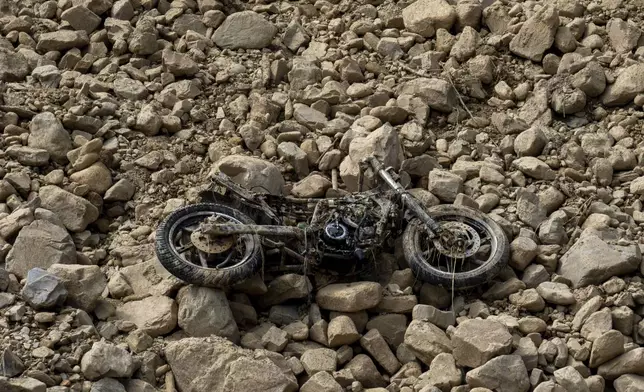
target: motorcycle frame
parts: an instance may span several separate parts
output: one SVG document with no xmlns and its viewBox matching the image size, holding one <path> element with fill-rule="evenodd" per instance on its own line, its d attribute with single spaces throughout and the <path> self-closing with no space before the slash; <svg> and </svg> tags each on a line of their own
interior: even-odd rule
<svg viewBox="0 0 644 392">
<path fill-rule="evenodd" d="M 441 229 L 437 222 L 430 217 L 418 200 L 405 190 L 401 184 L 389 173 L 392 168 L 386 168 L 374 157 L 369 157 L 360 163 L 360 177 L 359 182 L 361 188 L 364 173 L 369 169 L 373 170 L 383 181 L 389 189 L 395 193 L 402 201 L 404 207 L 424 225 L 430 239 L 436 238 L 441 233 Z M 306 230 L 297 227 L 280 225 L 257 225 L 235 224 L 225 223 L 227 224 L 205 224 L 202 228 L 202 232 L 215 236 L 253 234 L 264 236 L 277 236 L 294 238 L 301 240 L 312 234 Z M 276 211 L 266 202 L 264 198 L 244 189 L 222 174 L 218 174 L 212 179 L 216 185 L 233 192 L 242 203 L 251 208 L 260 210 L 264 213 L 274 222 L 282 223 L 282 220 Z M 281 197 L 282 200 L 292 205 L 307 205 L 309 211 L 312 206 L 315 212 L 321 201 L 330 199 L 313 199 L 286 197 Z M 376 195 L 377 191 L 362 192 L 363 196 Z M 383 216 L 380 223 L 379 231 L 381 231 L 387 217 Z"/>
</svg>

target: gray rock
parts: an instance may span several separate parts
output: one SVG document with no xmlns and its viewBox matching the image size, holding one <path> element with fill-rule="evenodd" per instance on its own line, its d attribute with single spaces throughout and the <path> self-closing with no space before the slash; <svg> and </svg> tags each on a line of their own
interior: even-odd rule
<svg viewBox="0 0 644 392">
<path fill-rule="evenodd" d="M 428 190 L 442 201 L 450 203 L 454 202 L 458 194 L 462 192 L 463 188 L 463 178 L 458 175 L 446 170 L 440 169 L 434 169 L 429 173 Z"/>
<path fill-rule="evenodd" d="M 104 198 L 105 201 L 113 202 L 118 201 L 129 201 L 135 193 L 135 186 L 129 179 L 123 178 L 110 187 L 105 193 Z"/>
<path fill-rule="evenodd" d="M 621 70 L 614 83 L 607 88 L 601 98 L 603 104 L 609 106 L 616 106 L 625 104 L 633 100 L 639 93 L 644 92 L 644 64 L 638 63 Z"/>
<path fill-rule="evenodd" d="M 570 305 L 575 304 L 576 300 L 572 292 L 569 287 L 562 283 L 548 282 L 542 282 L 536 289 L 539 294 L 546 302 L 557 305 Z"/>
<path fill-rule="evenodd" d="M 30 124 L 30 131 L 28 139 L 28 146 L 33 148 L 42 149 L 48 151 L 52 159 L 63 163 L 67 161 L 67 154 L 72 148 L 72 143 L 68 132 L 65 130 L 60 122 L 53 113 L 46 112 L 35 115 Z"/>
<path fill-rule="evenodd" d="M 620 53 L 629 52 L 638 46 L 638 42 L 642 33 L 641 27 L 634 23 L 625 21 L 619 18 L 613 18 L 607 22 L 606 27 L 609 39 L 611 44 L 616 51 Z"/>
<path fill-rule="evenodd" d="M 598 370 L 598 374 L 608 380 L 613 380 L 625 374 L 637 374 L 639 375 L 644 374 L 644 348 L 636 348 L 625 353 L 599 366 Z"/>
<path fill-rule="evenodd" d="M 73 6 L 65 10 L 61 15 L 61 19 L 67 22 L 76 30 L 80 30 L 84 31 L 88 34 L 90 34 L 101 24 L 101 18 L 82 4 L 77 6 Z"/>
<path fill-rule="evenodd" d="M 259 298 L 259 304 L 263 307 L 268 307 L 279 304 L 291 299 L 300 299 L 308 297 L 312 289 L 311 283 L 307 277 L 303 275 L 293 274 L 284 274 L 272 280 L 267 289 L 267 292 Z"/>
<path fill-rule="evenodd" d="M 456 324 L 455 316 L 454 312 L 450 311 L 442 311 L 431 305 L 420 304 L 413 307 L 412 316 L 413 320 L 418 320 L 427 321 L 441 328 L 446 329 L 450 326 Z"/>
<path fill-rule="evenodd" d="M 207 32 L 207 27 L 202 20 L 201 16 L 196 14 L 183 14 L 177 18 L 174 22 L 172 26 L 172 30 L 180 36 L 184 36 L 187 32 L 191 30 L 205 36 Z"/>
<path fill-rule="evenodd" d="M 574 367 L 570 366 L 566 366 L 566 367 L 559 369 L 554 372 L 554 377 L 558 384 L 565 388 L 566 391 L 573 391 L 585 392 L 589 391 L 587 384 L 582 376 Z"/>
<path fill-rule="evenodd" d="M 247 49 L 260 49 L 269 45 L 277 32 L 277 27 L 260 15 L 252 11 L 244 11 L 230 14 L 226 19 L 217 29 L 213 35 L 213 40 L 217 46 L 224 48 L 236 49 L 240 48 Z"/>
<path fill-rule="evenodd" d="M 319 372 L 332 372 L 336 370 L 337 364 L 337 353 L 333 350 L 325 348 L 307 350 L 301 357 L 300 359 L 303 366 L 308 375 L 311 376 Z"/>
<path fill-rule="evenodd" d="M 6 154 L 12 158 L 16 160 L 22 164 L 28 166 L 43 166 L 47 165 L 49 161 L 50 155 L 48 151 L 44 149 L 39 149 L 26 146 L 9 146 L 6 150 Z"/>
<path fill-rule="evenodd" d="M 89 44 L 89 40 L 88 33 L 83 30 L 78 31 L 64 30 L 59 30 L 59 31 L 44 33 L 40 35 L 36 49 L 41 52 L 54 51 L 62 51 L 74 48 L 81 48 Z"/>
<path fill-rule="evenodd" d="M 22 298 L 31 306 L 36 309 L 46 309 L 55 307 L 63 304 L 67 297 L 67 292 L 62 281 L 55 276 L 40 268 L 31 268 L 27 275 L 27 281 L 21 292 Z"/>
<path fill-rule="evenodd" d="M 394 354 L 389 347 L 387 343 L 378 330 L 372 329 L 360 338 L 360 343 L 363 348 L 386 370 L 388 374 L 393 375 L 400 369 L 401 365 Z"/>
<path fill-rule="evenodd" d="M 619 377 L 613 383 L 616 392 L 635 392 L 639 391 L 644 390 L 644 376 L 642 376 L 631 374 L 627 374 Z"/>
<path fill-rule="evenodd" d="M 358 354 L 344 368 L 347 369 L 353 374 L 354 378 L 367 388 L 384 388 L 387 384 L 370 357 L 364 354 Z"/>
<path fill-rule="evenodd" d="M 392 348 L 398 347 L 404 340 L 404 336 L 407 326 L 407 317 L 402 314 L 383 314 L 370 318 L 366 325 L 367 330 L 377 329 L 383 337 Z"/>
<path fill-rule="evenodd" d="M 557 10 L 551 6 L 544 6 L 525 22 L 517 34 L 511 41 L 509 47 L 512 52 L 521 57 L 529 59 L 533 61 L 540 61 L 545 51 L 551 47 L 554 41 L 557 29 L 559 26 L 559 16 Z"/>
<path fill-rule="evenodd" d="M 256 192 L 267 192 L 271 194 L 278 195 L 282 195 L 285 182 L 279 169 L 273 164 L 258 158 L 249 157 L 240 155 L 231 155 L 218 160 L 213 166 L 213 172 L 221 172 L 231 177 L 232 180 L 250 190 Z"/>
<path fill-rule="evenodd" d="M 48 185 L 40 188 L 39 195 L 42 201 L 42 207 L 51 211 L 57 215 L 68 230 L 75 232 L 80 232 L 86 229 L 87 226 L 98 219 L 99 213 L 98 209 L 86 199 L 82 198 L 53 185 Z"/>
<path fill-rule="evenodd" d="M 53 264 L 47 271 L 62 280 L 68 293 L 66 304 L 83 310 L 87 312 L 91 312 L 96 307 L 97 303 L 107 284 L 107 280 L 105 276 L 98 266 Z"/>
<path fill-rule="evenodd" d="M 5 348 L 0 355 L 0 373 L 5 377 L 15 377 L 21 374 L 25 370 L 25 366 L 21 359 L 8 348 Z"/>
<path fill-rule="evenodd" d="M 81 370 L 86 379 L 95 380 L 106 377 L 121 378 L 127 378 L 131 377 L 135 369 L 135 364 L 131 355 L 123 349 L 113 344 L 102 342 L 95 342 L 90 350 L 84 354 L 80 362 Z"/>
<path fill-rule="evenodd" d="M 300 392 L 342 392 L 343 390 L 342 386 L 336 381 L 332 375 L 326 372 L 318 372 L 308 379 L 301 387 Z"/>
<path fill-rule="evenodd" d="M 413 320 L 409 325 L 406 331 L 404 339 L 404 343 L 415 356 L 425 364 L 430 365 L 435 356 L 443 352 L 452 353 L 452 345 L 450 340 L 445 333 L 441 329 L 430 323 L 419 320 Z"/>
<path fill-rule="evenodd" d="M 512 351 L 512 337 L 505 326 L 497 322 L 488 320 L 478 319 L 473 319 L 465 321 L 458 326 L 452 336 L 453 355 L 458 365 L 474 368 L 481 366 L 496 356 L 508 354 Z"/>
<path fill-rule="evenodd" d="M 556 174 L 546 163 L 535 157 L 523 157 L 516 159 L 513 163 L 520 171 L 529 176 L 539 180 L 553 180 L 556 176 Z"/>
<path fill-rule="evenodd" d="M 299 387 L 290 368 L 283 368 L 279 365 L 283 360 L 279 354 L 275 357 L 267 357 L 262 354 L 240 348 L 224 338 L 212 337 L 210 338 L 187 338 L 168 344 L 165 350 L 165 356 L 175 378 L 178 389 L 184 392 L 218 391 L 222 390 L 243 391 L 269 390 L 279 392 L 295 392 Z"/>
<path fill-rule="evenodd" d="M 540 155 L 548 140 L 543 131 L 539 128 L 534 127 L 520 133 L 514 140 L 514 150 L 518 156 L 536 156 Z"/>
<path fill-rule="evenodd" d="M 432 109 L 442 112 L 450 113 L 457 104 L 457 96 L 455 90 L 448 82 L 441 79 L 433 78 L 424 78 L 420 77 L 406 82 L 401 85 L 398 91 L 399 95 L 407 94 L 423 98 Z"/>
<path fill-rule="evenodd" d="M 0 51 L 0 80 L 7 82 L 16 82 L 24 80 L 29 75 L 30 71 L 29 64 L 25 56 L 20 53 L 16 53 L 15 52 L 4 49 Z"/>
<path fill-rule="evenodd" d="M 319 307 L 323 309 L 332 310 L 343 312 L 357 312 L 375 307 L 381 301 L 383 290 L 381 285 L 375 282 L 355 282 L 346 284 L 331 284 L 326 286 L 319 290 L 316 296 L 316 301 Z"/>
<path fill-rule="evenodd" d="M 131 379 L 123 381 L 127 392 L 155 392 L 158 390 L 154 386 L 147 382 L 143 380 L 139 379 Z"/>
<path fill-rule="evenodd" d="M 93 191 L 101 195 L 105 193 L 112 185 L 112 179 L 110 170 L 101 162 L 97 162 L 84 169 L 74 173 L 69 176 L 70 180 L 79 184 L 87 185 L 90 191 Z"/>
<path fill-rule="evenodd" d="M 593 368 L 597 367 L 610 360 L 624 353 L 624 337 L 621 332 L 614 330 L 610 330 L 598 337 L 593 343 L 590 356 L 589 366 Z"/>
<path fill-rule="evenodd" d="M 582 287 L 591 284 L 600 284 L 614 276 L 631 273 L 638 268 L 642 260 L 641 253 L 637 245 L 631 245 L 623 246 L 610 244 L 604 241 L 590 229 L 584 231 L 578 241 L 560 258 L 558 273 L 571 281 L 574 288 Z"/>
<path fill-rule="evenodd" d="M 170 333 L 177 326 L 178 318 L 177 303 L 172 299 L 165 296 L 151 296 L 140 300 L 127 302 L 119 306 L 116 310 L 116 317 L 134 323 L 138 329 L 153 337 Z"/>
<path fill-rule="evenodd" d="M 6 259 L 6 269 L 20 278 L 26 277 L 32 268 L 48 268 L 54 264 L 72 264 L 76 263 L 76 247 L 71 237 L 64 228 L 45 220 L 36 220 L 22 229 L 19 233 L 12 248 L 9 252 Z"/>
<path fill-rule="evenodd" d="M 407 30 L 427 38 L 431 38 L 440 27 L 449 31 L 456 19 L 456 13 L 454 9 L 448 2 L 441 0 L 417 0 L 402 10 L 402 14 L 404 25 Z"/>
<path fill-rule="evenodd" d="M 115 79 L 113 83 L 113 89 L 116 96 L 122 99 L 133 100 L 140 100 L 144 99 L 149 95 L 148 91 L 145 87 L 141 81 L 128 78 L 124 77 L 120 77 Z"/>
<path fill-rule="evenodd" d="M 8 379 L 3 377 L 0 380 L 0 390 L 10 392 L 46 392 L 47 385 L 40 381 L 34 378 L 28 377 L 24 377 Z"/>
<path fill-rule="evenodd" d="M 180 53 L 169 50 L 164 50 L 162 56 L 162 63 L 167 72 L 169 72 L 176 76 L 192 76 L 198 72 L 199 70 L 198 64 L 188 56 Z"/>
<path fill-rule="evenodd" d="M 530 384 L 527 370 L 521 357 L 517 355 L 504 355 L 492 359 L 483 365 L 472 370 L 466 374 L 466 382 L 472 387 L 481 387 L 486 388 L 500 392 L 527 392 L 530 388 Z"/>
<path fill-rule="evenodd" d="M 328 325 L 327 333 L 328 339 L 329 347 L 339 347 L 345 345 L 351 345 L 360 339 L 360 336 L 352 319 L 345 315 L 341 315 L 331 319 Z"/>
<path fill-rule="evenodd" d="M 206 287 L 191 286 L 183 287 L 179 292 L 176 299 L 178 303 L 178 325 L 191 336 L 198 337 L 206 337 L 211 335 L 215 335 L 227 338 L 234 342 L 239 341 L 240 335 L 226 296 L 223 291 Z"/>
</svg>

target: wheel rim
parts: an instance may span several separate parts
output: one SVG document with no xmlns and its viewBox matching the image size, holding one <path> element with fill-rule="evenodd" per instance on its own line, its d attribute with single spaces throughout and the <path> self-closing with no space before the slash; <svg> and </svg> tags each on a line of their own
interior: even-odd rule
<svg viewBox="0 0 644 392">
<path fill-rule="evenodd" d="M 420 250 L 420 256 L 431 269 L 441 275 L 456 277 L 473 274 L 480 272 L 494 259 L 494 255 L 498 252 L 498 241 L 488 225 L 471 218 L 459 215 L 443 215 L 431 217 L 442 227 L 452 230 L 460 230 L 467 233 L 469 240 L 475 242 L 456 249 L 452 248 L 446 242 L 438 242 L 430 240 L 428 235 L 419 221 L 414 222 L 418 227 L 413 238 L 416 249 Z"/>
<path fill-rule="evenodd" d="M 256 244 L 253 236 L 249 234 L 239 235 L 234 238 L 234 245 L 227 251 L 220 253 L 208 253 L 201 250 L 192 242 L 193 234 L 201 222 L 208 218 L 215 218 L 224 223 L 244 224 L 239 219 L 224 213 L 212 211 L 198 211 L 183 216 L 171 225 L 168 241 L 171 250 L 177 258 L 184 262 L 200 268 L 223 270 L 233 268 L 247 261 L 251 256 Z"/>
</svg>

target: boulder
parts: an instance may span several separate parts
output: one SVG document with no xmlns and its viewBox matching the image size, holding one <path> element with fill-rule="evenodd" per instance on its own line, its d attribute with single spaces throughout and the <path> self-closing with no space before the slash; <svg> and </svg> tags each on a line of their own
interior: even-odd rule
<svg viewBox="0 0 644 392">
<path fill-rule="evenodd" d="M 375 282 L 356 282 L 352 283 L 331 284 L 326 286 L 319 290 L 316 296 L 316 301 L 319 307 L 323 309 L 344 312 L 356 312 L 372 308 L 378 305 L 382 297 L 383 290 L 381 285 Z"/>
<path fill-rule="evenodd" d="M 63 163 L 67 161 L 67 153 L 73 148 L 71 139 L 69 134 L 63 127 L 63 126 L 53 113 L 48 112 L 44 112 L 37 115 L 31 120 L 28 139 L 28 146 L 34 148 L 48 151 L 52 159 Z"/>
<path fill-rule="evenodd" d="M 452 344 L 445 332 L 431 323 L 419 320 L 413 320 L 409 325 L 405 333 L 404 339 L 404 343 L 409 350 L 420 360 L 425 364 L 430 365 L 435 356 L 441 353 L 452 353 Z"/>
<path fill-rule="evenodd" d="M 42 203 L 42 207 L 51 211 L 57 215 L 68 230 L 75 232 L 79 232 L 84 231 L 89 224 L 97 220 L 99 215 L 99 210 L 87 200 L 64 190 L 54 185 L 47 185 L 40 188 L 39 193 Z"/>
<path fill-rule="evenodd" d="M 254 192 L 267 193 L 278 195 L 282 195 L 285 182 L 278 167 L 271 163 L 261 159 L 239 155 L 231 155 L 218 160 L 213 166 L 212 173 L 221 172 L 230 177 L 234 182 Z"/>
<path fill-rule="evenodd" d="M 116 310 L 116 317 L 120 319 L 129 321 L 135 324 L 138 329 L 153 337 L 170 333 L 177 325 L 178 319 L 176 302 L 171 298 L 164 296 L 151 296 L 140 300 L 127 302 L 119 306 Z"/>
<path fill-rule="evenodd" d="M 262 390 L 280 392 L 294 392 L 298 390 L 298 384 L 291 370 L 282 368 L 261 353 L 243 349 L 220 337 L 208 338 L 186 338 L 168 344 L 165 350 L 165 357 L 172 370 L 178 389 L 183 392 L 225 391 L 258 391 Z M 282 358 L 280 354 L 276 354 L 275 361 Z"/>
<path fill-rule="evenodd" d="M 517 355 L 503 355 L 492 359 L 483 365 L 467 372 L 466 377 L 467 384 L 472 387 L 481 387 L 500 392 L 528 392 L 530 388 L 530 383 L 527 370 L 521 357 Z"/>
<path fill-rule="evenodd" d="M 36 220 L 22 229 L 17 236 L 12 248 L 7 255 L 6 262 L 6 269 L 20 278 L 27 276 L 28 271 L 34 268 L 39 268 L 46 269 L 55 264 L 75 264 L 77 259 L 76 251 L 76 247 L 71 237 L 64 228 L 45 220 Z"/>
<path fill-rule="evenodd" d="M 22 297 L 29 305 L 35 309 L 46 309 L 55 307 L 63 304 L 67 297 L 67 291 L 62 281 L 55 276 L 40 268 L 32 268 L 27 275 L 27 281 L 21 292 Z"/>
<path fill-rule="evenodd" d="M 106 377 L 121 378 L 127 378 L 131 377 L 135 369 L 135 363 L 131 355 L 125 350 L 113 344 L 104 342 L 95 342 L 90 350 L 84 354 L 80 362 L 82 374 L 89 380 L 95 380 Z"/>
<path fill-rule="evenodd" d="M 587 229 L 582 234 L 577 242 L 561 257 L 557 273 L 571 281 L 574 288 L 582 287 L 591 284 L 600 284 L 614 276 L 631 273 L 637 270 L 642 260 L 640 249 L 636 244 L 628 245 L 615 245 L 607 243 L 591 230 Z"/>
<path fill-rule="evenodd" d="M 83 310 L 87 312 L 91 312 L 96 307 L 97 303 L 107 284 L 107 280 L 105 276 L 98 266 L 94 265 L 76 265 L 54 264 L 47 271 L 62 280 L 68 293 L 66 304 Z"/>
<path fill-rule="evenodd" d="M 229 15 L 221 25 L 216 30 L 212 38 L 216 45 L 222 48 L 237 49 L 260 49 L 269 45 L 277 32 L 277 27 L 259 14 L 252 11 L 243 11 Z"/>
<path fill-rule="evenodd" d="M 491 359 L 500 355 L 509 354 L 512 350 L 512 336 L 504 325 L 495 321 L 480 319 L 472 319 L 465 321 L 458 326 L 452 336 L 453 355 L 458 365 L 473 368 L 481 366 Z"/>
<path fill-rule="evenodd" d="M 178 325 L 191 336 L 198 337 L 206 337 L 211 335 L 215 335 L 227 338 L 234 342 L 239 341 L 239 332 L 227 299 L 223 291 L 206 287 L 192 286 L 193 285 L 181 288 L 177 295 L 178 309 Z"/>
<path fill-rule="evenodd" d="M 521 57 L 534 61 L 540 61 L 543 57 L 544 52 L 550 48 L 553 44 L 559 23 L 559 16 L 557 10 L 552 6 L 548 5 L 543 7 L 524 23 L 519 31 L 510 42 L 509 47 L 512 52 Z"/>
</svg>

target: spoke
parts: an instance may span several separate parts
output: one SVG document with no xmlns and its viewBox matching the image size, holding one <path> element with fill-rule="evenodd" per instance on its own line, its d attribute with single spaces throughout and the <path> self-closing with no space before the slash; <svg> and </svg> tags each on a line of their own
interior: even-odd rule
<svg viewBox="0 0 644 392">
<path fill-rule="evenodd" d="M 177 253 L 181 254 L 193 248 L 194 248 L 194 244 L 190 242 L 191 243 L 188 243 L 176 248 Z"/>
<path fill-rule="evenodd" d="M 208 265 L 207 261 L 206 256 L 203 251 L 198 251 L 198 255 L 200 263 L 201 263 L 202 267 L 207 268 L 209 268 Z"/>
</svg>

